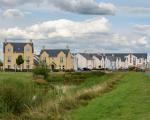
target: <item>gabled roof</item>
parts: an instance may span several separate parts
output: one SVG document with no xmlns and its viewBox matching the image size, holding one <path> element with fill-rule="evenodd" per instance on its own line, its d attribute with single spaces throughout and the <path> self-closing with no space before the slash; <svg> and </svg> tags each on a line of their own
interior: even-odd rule
<svg viewBox="0 0 150 120">
<path fill-rule="evenodd" d="M 117 57 L 113 56 L 107 56 L 107 60 L 108 59 L 111 61 L 116 61 L 117 59 Z"/>
<path fill-rule="evenodd" d="M 7 44 L 11 44 L 13 47 L 13 52 L 19 53 L 23 53 L 24 51 L 25 44 L 26 45 L 28 44 L 31 45 L 32 49 L 32 53 L 34 53 L 34 50 L 33 43 L 22 43 L 8 42 L 6 43 L 5 41 L 3 44 L 3 51 L 5 54 L 5 47 Z"/>
<path fill-rule="evenodd" d="M 61 52 L 62 52 L 67 56 L 70 51 L 69 49 L 43 49 L 45 50 L 41 50 L 40 55 L 44 52 L 45 52 L 51 57 L 57 57 L 57 55 Z"/>
<path fill-rule="evenodd" d="M 101 60 L 103 56 L 104 60 L 106 58 L 112 61 L 116 61 L 117 59 L 117 58 L 124 62 L 126 60 L 126 56 L 130 55 L 131 54 L 137 57 L 138 59 L 141 58 L 147 59 L 147 53 L 107 53 L 103 54 L 89 53 L 78 53 L 87 59 L 88 60 L 92 60 L 93 59 L 93 55 L 94 56 Z"/>
<path fill-rule="evenodd" d="M 102 60 L 103 56 L 98 54 L 93 55 L 98 58 L 100 60 Z"/>
<path fill-rule="evenodd" d="M 141 58 L 147 59 L 147 53 L 108 53 L 104 55 L 109 56 L 114 56 L 118 58 L 121 58 L 121 61 L 125 61 L 126 58 L 124 57 L 127 56 L 131 54 L 137 57 L 138 59 Z"/>
<path fill-rule="evenodd" d="M 88 60 L 93 60 L 93 55 L 89 53 L 78 53 Z"/>
<path fill-rule="evenodd" d="M 143 58 L 147 59 L 148 54 L 146 53 L 133 53 L 133 55 L 134 55 L 138 58 Z"/>
</svg>

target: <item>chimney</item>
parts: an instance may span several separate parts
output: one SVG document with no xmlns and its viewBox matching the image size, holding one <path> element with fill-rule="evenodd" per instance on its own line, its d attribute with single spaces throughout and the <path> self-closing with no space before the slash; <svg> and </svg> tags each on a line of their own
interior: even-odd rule
<svg viewBox="0 0 150 120">
<path fill-rule="evenodd" d="M 45 50 L 45 46 L 44 47 L 43 45 L 42 50 Z"/>
<path fill-rule="evenodd" d="M 30 39 L 30 43 L 32 43 L 32 39 Z"/>
<path fill-rule="evenodd" d="M 5 43 L 7 43 L 7 39 L 5 37 Z"/>
<path fill-rule="evenodd" d="M 66 44 L 66 49 L 69 50 L 69 46 L 67 45 Z"/>
</svg>

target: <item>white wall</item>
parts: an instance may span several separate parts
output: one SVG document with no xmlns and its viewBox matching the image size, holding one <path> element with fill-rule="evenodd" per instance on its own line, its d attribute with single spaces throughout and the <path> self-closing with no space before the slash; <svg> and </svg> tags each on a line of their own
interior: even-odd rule
<svg viewBox="0 0 150 120">
<path fill-rule="evenodd" d="M 76 55 L 77 65 L 78 68 L 83 68 L 87 67 L 87 61 L 82 55 L 78 54 Z"/>
</svg>

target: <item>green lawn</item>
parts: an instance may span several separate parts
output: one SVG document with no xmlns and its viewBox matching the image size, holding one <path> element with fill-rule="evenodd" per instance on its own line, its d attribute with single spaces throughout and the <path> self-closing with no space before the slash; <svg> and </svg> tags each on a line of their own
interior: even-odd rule
<svg viewBox="0 0 150 120">
<path fill-rule="evenodd" d="M 19 80 L 25 82 L 30 82 L 28 81 L 32 80 L 32 73 L 22 72 L 0 72 L 0 82 L 4 80 Z"/>
<path fill-rule="evenodd" d="M 115 89 L 114 89 L 110 92 L 105 94 L 90 101 L 88 105 L 84 107 L 80 107 L 80 108 L 75 110 L 70 113 L 72 120 L 150 120 L 150 78 L 144 73 L 139 73 L 129 72 L 131 73 L 126 73 L 125 77 L 122 78 L 121 82 L 117 85 Z"/>
</svg>

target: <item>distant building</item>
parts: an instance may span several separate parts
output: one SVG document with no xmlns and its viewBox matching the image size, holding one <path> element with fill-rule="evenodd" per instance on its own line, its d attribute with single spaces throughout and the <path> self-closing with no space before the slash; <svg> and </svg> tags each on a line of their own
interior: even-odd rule
<svg viewBox="0 0 150 120">
<path fill-rule="evenodd" d="M 130 67 L 131 66 L 142 68 L 146 68 L 147 66 L 147 53 L 113 53 L 99 54 L 93 53 L 95 54 L 89 53 L 77 53 L 74 58 L 76 59 L 76 65 L 73 66 L 77 66 L 80 69 L 84 68 L 95 69 L 95 68 L 98 69 L 106 68 L 109 69 L 126 69 Z"/>
<path fill-rule="evenodd" d="M 32 69 L 33 67 L 33 59 L 34 47 L 32 41 L 31 41 L 27 43 L 23 43 L 9 42 L 5 41 L 3 44 L 4 61 L 3 63 L 4 65 L 3 64 L 4 69 L 19 69 L 16 63 L 16 60 L 20 54 L 22 56 L 24 60 L 24 64 L 22 66 L 21 64 L 21 69 Z"/>
<path fill-rule="evenodd" d="M 40 65 L 39 64 L 40 60 L 40 56 L 35 54 L 34 55 L 34 66 Z"/>
<path fill-rule="evenodd" d="M 93 69 L 94 67 L 94 62 L 93 55 L 88 53 L 80 53 L 76 54 L 76 63 L 79 69 L 80 68 L 83 69 L 81 68 L 86 68 Z"/>
<path fill-rule="evenodd" d="M 69 49 L 43 49 L 42 51 L 41 49 L 40 56 L 40 61 L 46 63 L 48 65 L 49 69 L 50 69 L 54 70 L 52 69 L 65 70 L 69 70 L 73 69 L 72 55 L 71 54 Z"/>
</svg>

